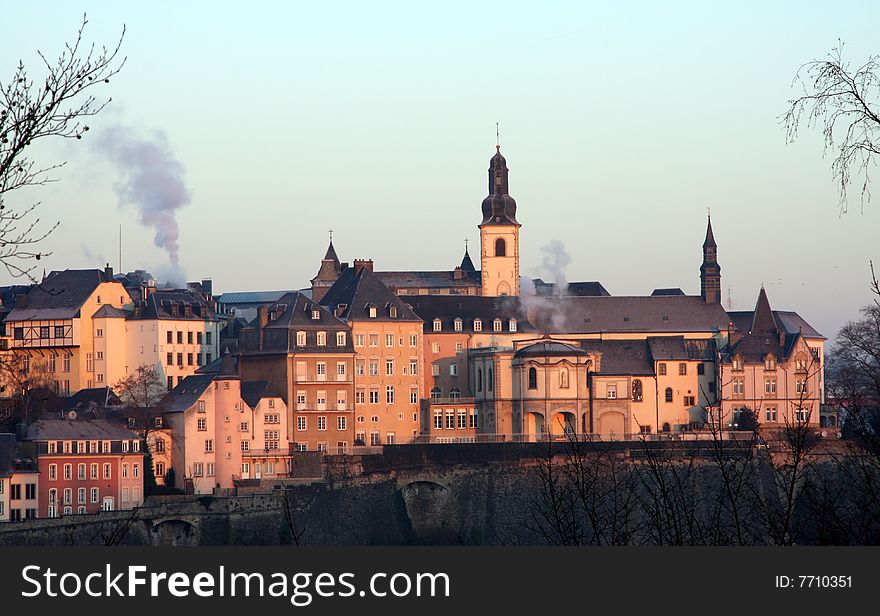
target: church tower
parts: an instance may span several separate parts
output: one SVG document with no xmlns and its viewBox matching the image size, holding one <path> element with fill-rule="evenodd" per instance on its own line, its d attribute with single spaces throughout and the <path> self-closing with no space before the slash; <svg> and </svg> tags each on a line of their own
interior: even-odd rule
<svg viewBox="0 0 880 616">
<path fill-rule="evenodd" d="M 717 245 L 715 241 L 711 224 L 711 217 L 709 217 L 705 241 L 703 244 L 703 262 L 700 269 L 701 287 L 701 296 L 704 302 L 709 303 L 721 303 L 721 268 L 717 261 Z"/>
<path fill-rule="evenodd" d="M 492 296 L 511 295 L 519 295 L 519 230 L 521 226 L 516 219 L 516 201 L 508 194 L 508 171 L 506 160 L 500 153 L 500 145 L 497 145 L 495 154 L 490 161 L 489 173 L 489 194 L 482 202 L 483 219 L 479 227 L 481 234 L 481 265 L 482 295 Z"/>
</svg>

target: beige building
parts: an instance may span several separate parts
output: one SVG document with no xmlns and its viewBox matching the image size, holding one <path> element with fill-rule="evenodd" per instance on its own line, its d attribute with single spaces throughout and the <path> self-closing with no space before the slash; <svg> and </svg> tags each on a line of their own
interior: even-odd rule
<svg viewBox="0 0 880 616">
<path fill-rule="evenodd" d="M 0 523 L 11 521 L 17 521 L 39 517 L 39 475 L 37 463 L 34 459 L 16 439 L 14 434 L 0 434 Z"/>
<path fill-rule="evenodd" d="M 409 442 L 420 434 L 420 399 L 423 388 L 423 371 L 422 322 L 409 305 L 393 294 L 372 272 L 372 261 L 355 261 L 354 267 L 343 270 L 338 279 L 322 298 L 322 305 L 351 327 L 355 355 L 354 386 L 355 443 L 373 446 Z"/>
</svg>

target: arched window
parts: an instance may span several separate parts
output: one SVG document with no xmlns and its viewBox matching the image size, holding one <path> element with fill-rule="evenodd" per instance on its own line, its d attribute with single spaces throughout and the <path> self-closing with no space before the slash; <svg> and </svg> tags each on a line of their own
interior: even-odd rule
<svg viewBox="0 0 880 616">
<path fill-rule="evenodd" d="M 487 380 L 487 391 L 492 391 L 494 379 L 492 367 L 488 369 Z"/>
<path fill-rule="evenodd" d="M 431 389 L 431 393 L 430 393 L 432 401 L 436 401 L 440 399 L 441 395 L 441 390 L 440 388 L 435 386 Z"/>
<path fill-rule="evenodd" d="M 533 390 L 537 389 L 537 371 L 535 367 L 530 367 L 528 373 L 528 389 Z"/>
<path fill-rule="evenodd" d="M 450 398 L 453 400 L 460 400 L 461 396 L 460 388 L 454 387 L 450 389 Z"/>
<path fill-rule="evenodd" d="M 632 400 L 638 402 L 643 400 L 643 388 L 641 380 L 635 379 L 632 384 Z"/>
<path fill-rule="evenodd" d="M 498 238 L 495 243 L 495 256 L 502 256 L 500 257 L 506 256 L 506 241 L 502 238 Z"/>
<path fill-rule="evenodd" d="M 662 428 L 662 432 L 669 432 L 671 431 L 671 427 L 669 423 L 663 423 Z"/>
<path fill-rule="evenodd" d="M 482 369 L 478 369 L 477 372 L 477 391 L 481 393 L 483 386 L 483 376 Z"/>
<path fill-rule="evenodd" d="M 673 402 L 673 392 L 672 388 L 666 388 L 665 391 L 665 400 L 668 404 L 669 403 Z"/>
<path fill-rule="evenodd" d="M 560 371 L 560 388 L 569 388 L 569 373 L 567 368 L 562 368 Z"/>
</svg>

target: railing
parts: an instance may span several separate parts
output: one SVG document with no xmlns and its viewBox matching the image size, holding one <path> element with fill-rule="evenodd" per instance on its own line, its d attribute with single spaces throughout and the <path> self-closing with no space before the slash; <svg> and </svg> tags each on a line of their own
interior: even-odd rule
<svg viewBox="0 0 880 616">
<path fill-rule="evenodd" d="M 429 398 L 429 404 L 434 405 L 447 405 L 470 404 L 475 404 L 475 398 L 471 397 L 461 397 L 457 398 L 453 397 L 447 397 L 443 398 Z"/>
<path fill-rule="evenodd" d="M 550 434 L 546 433 L 518 433 L 509 435 L 491 434 L 451 435 L 421 435 L 413 438 L 408 442 L 414 444 L 482 443 L 519 442 L 556 442 L 579 441 L 583 442 L 632 441 L 665 442 L 678 441 L 743 440 L 751 440 L 755 437 L 753 432 L 727 430 L 714 434 L 710 432 L 686 432 L 634 433 L 607 434 L 587 433 Z"/>
</svg>

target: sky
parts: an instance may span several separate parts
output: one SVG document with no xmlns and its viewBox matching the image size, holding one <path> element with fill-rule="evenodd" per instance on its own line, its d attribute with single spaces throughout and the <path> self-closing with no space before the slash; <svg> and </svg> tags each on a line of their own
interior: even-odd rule
<svg viewBox="0 0 880 616">
<path fill-rule="evenodd" d="M 460 262 L 466 238 L 478 255 L 480 211 L 499 122 L 501 147 L 510 167 L 510 192 L 519 205 L 522 273 L 538 275 L 544 246 L 558 240 L 571 256 L 567 280 L 598 280 L 614 295 L 644 295 L 659 287 L 677 287 L 697 295 L 707 208 L 711 208 L 726 307 L 752 309 L 762 283 L 774 309 L 796 310 L 829 339 L 870 300 L 868 260 L 880 263 L 880 195 L 861 212 L 857 195 L 844 216 L 819 131 L 808 131 L 788 145 L 779 118 L 796 92 L 791 83 L 800 64 L 823 57 L 842 39 L 846 58 L 857 64 L 880 51 L 880 3 L 869 2 L 739 2 L 720 7 L 707 3 L 315 2 L 92 2 L 17 3 L 5 9 L 0 46 L 0 82 L 9 78 L 19 58 L 39 76 L 38 49 L 54 57 L 88 13 L 87 40 L 111 45 L 125 24 L 124 69 L 99 93 L 113 100 L 91 123 L 86 139 L 35 144 L 31 156 L 46 162 L 67 161 L 54 183 L 8 198 L 11 207 L 39 200 L 41 224 L 61 223 L 45 243 L 47 269 L 119 266 L 119 229 L 122 225 L 122 270 L 147 269 L 161 277 L 171 271 L 168 253 L 154 245 L 155 230 L 143 226 L 131 198 L 131 155 L 105 145 L 121 134 L 164 159 L 175 186 L 180 270 L 187 280 L 213 279 L 215 292 L 304 288 L 317 271 L 331 229 L 341 261 L 372 257 L 376 270 L 451 269 Z"/>
</svg>

